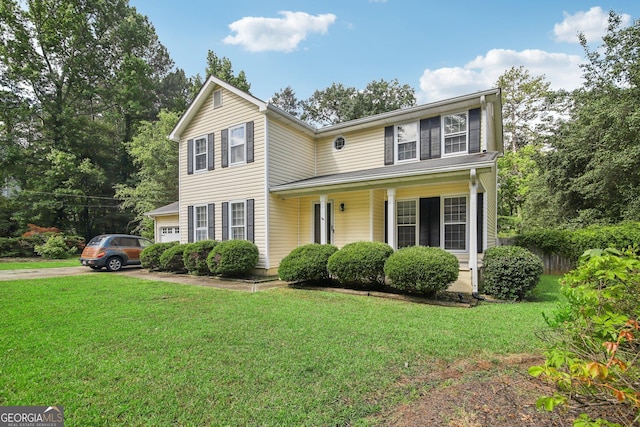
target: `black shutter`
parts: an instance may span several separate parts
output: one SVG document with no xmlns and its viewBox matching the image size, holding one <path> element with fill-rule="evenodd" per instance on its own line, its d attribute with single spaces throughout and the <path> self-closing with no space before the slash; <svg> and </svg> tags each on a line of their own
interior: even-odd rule
<svg viewBox="0 0 640 427">
<path fill-rule="evenodd" d="M 194 241 L 194 207 L 192 206 L 188 206 L 187 209 L 187 220 L 188 226 L 187 237 L 187 241 L 190 243 Z"/>
<path fill-rule="evenodd" d="M 255 224 L 254 226 L 255 216 L 254 212 L 255 210 L 255 199 L 248 199 L 246 202 L 247 211 L 246 214 L 247 224 L 246 233 L 246 237 L 248 241 L 253 242 L 255 241 Z"/>
<path fill-rule="evenodd" d="M 420 151 L 420 160 L 425 160 L 430 158 L 430 119 L 424 119 L 420 121 L 420 127 L 419 139 Z"/>
<path fill-rule="evenodd" d="M 212 133 L 207 135 L 207 158 L 208 170 L 214 170 L 214 134 Z"/>
<path fill-rule="evenodd" d="M 384 242 L 389 244 L 388 239 L 388 201 L 385 201 L 384 204 Z"/>
<path fill-rule="evenodd" d="M 250 163 L 254 162 L 254 122 L 252 121 L 246 123 L 246 163 Z"/>
<path fill-rule="evenodd" d="M 221 167 L 224 168 L 228 167 L 228 129 L 223 129 L 221 133 Z"/>
<path fill-rule="evenodd" d="M 386 126 L 384 133 L 384 165 L 394 165 L 394 126 Z"/>
<path fill-rule="evenodd" d="M 440 197 L 432 197 L 430 198 L 421 198 L 420 202 L 419 237 L 419 244 L 422 246 L 440 247 Z"/>
<path fill-rule="evenodd" d="M 483 201 L 484 201 L 483 193 L 478 193 L 477 196 L 477 252 L 482 254 L 483 249 L 484 213 L 484 205 Z"/>
<path fill-rule="evenodd" d="M 429 123 L 430 147 L 429 158 L 441 158 L 441 120 L 440 116 L 429 118 Z"/>
<path fill-rule="evenodd" d="M 222 241 L 225 241 L 229 239 L 228 218 L 228 202 L 223 202 L 222 205 Z"/>
<path fill-rule="evenodd" d="M 480 139 L 481 123 L 481 109 L 475 109 L 469 110 L 469 153 L 479 153 L 481 143 Z"/>
<path fill-rule="evenodd" d="M 208 225 L 208 238 L 212 240 L 215 240 L 215 204 L 211 203 L 207 205 Z"/>
<path fill-rule="evenodd" d="M 319 244 L 321 241 L 321 235 L 320 223 L 321 225 L 320 216 L 320 204 L 314 204 L 314 238 L 314 243 Z"/>
<path fill-rule="evenodd" d="M 188 174 L 193 174 L 194 170 L 194 143 L 193 139 L 191 139 L 187 141 L 187 157 L 188 155 L 187 164 L 187 170 Z"/>
</svg>

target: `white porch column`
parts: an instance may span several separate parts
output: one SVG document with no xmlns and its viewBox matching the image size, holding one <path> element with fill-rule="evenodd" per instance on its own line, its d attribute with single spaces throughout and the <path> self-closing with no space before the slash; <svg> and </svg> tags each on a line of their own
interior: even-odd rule
<svg viewBox="0 0 640 427">
<path fill-rule="evenodd" d="M 396 188 L 388 188 L 387 191 L 387 198 L 388 202 L 387 207 L 387 219 L 388 224 L 387 229 L 387 237 L 388 243 L 394 250 L 397 249 L 396 236 L 396 210 L 395 206 L 396 200 Z"/>
<path fill-rule="evenodd" d="M 327 209 L 328 195 L 321 195 L 320 198 L 320 244 L 327 244 Z"/>
<path fill-rule="evenodd" d="M 478 267 L 477 248 L 478 247 L 477 234 L 478 226 L 477 221 L 478 217 L 477 213 L 478 207 L 477 189 L 478 189 L 476 172 L 476 168 L 470 169 L 470 198 L 469 221 L 469 267 L 471 271 L 472 283 L 472 292 L 477 293 L 478 291 Z"/>
</svg>

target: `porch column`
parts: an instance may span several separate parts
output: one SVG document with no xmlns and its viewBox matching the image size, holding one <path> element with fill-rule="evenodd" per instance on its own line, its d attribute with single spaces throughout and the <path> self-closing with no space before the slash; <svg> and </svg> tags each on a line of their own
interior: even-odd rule
<svg viewBox="0 0 640 427">
<path fill-rule="evenodd" d="M 321 195 L 320 198 L 320 244 L 327 244 L 327 209 L 328 195 Z"/>
<path fill-rule="evenodd" d="M 478 267 L 477 250 L 478 246 L 477 237 L 478 223 L 477 225 L 478 217 L 477 212 L 478 208 L 477 187 L 478 187 L 477 182 L 476 169 L 474 168 L 470 170 L 470 201 L 469 224 L 469 267 L 471 271 L 472 285 L 472 292 L 477 293 L 478 291 Z"/>
<path fill-rule="evenodd" d="M 396 194 L 396 188 L 388 188 L 387 191 L 387 216 L 388 220 L 387 233 L 387 237 L 388 243 L 394 250 L 397 249 L 396 238 L 396 210 L 395 206 Z"/>
</svg>

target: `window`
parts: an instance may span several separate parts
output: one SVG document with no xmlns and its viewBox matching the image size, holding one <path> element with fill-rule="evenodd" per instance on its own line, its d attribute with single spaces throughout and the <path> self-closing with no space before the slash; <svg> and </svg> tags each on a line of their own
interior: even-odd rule
<svg viewBox="0 0 640 427">
<path fill-rule="evenodd" d="M 408 201 L 398 201 L 396 207 L 397 205 L 396 221 L 397 219 L 397 245 L 398 249 L 404 247 L 416 245 L 417 225 L 417 204 L 415 200 L 410 200 Z"/>
<path fill-rule="evenodd" d="M 343 149 L 346 144 L 345 138 L 341 136 L 338 136 L 334 141 L 334 146 L 335 150 L 339 151 Z"/>
<path fill-rule="evenodd" d="M 238 126 L 230 128 L 229 131 L 229 140 L 230 138 L 229 147 L 229 164 L 231 165 L 245 163 L 246 155 L 246 129 L 244 124 Z"/>
<path fill-rule="evenodd" d="M 456 114 L 448 115 L 443 117 L 444 152 L 445 156 L 446 154 L 467 153 L 467 113 L 458 113 Z"/>
<path fill-rule="evenodd" d="M 444 249 L 451 250 L 466 250 L 466 232 L 467 210 L 467 201 L 465 196 L 451 197 L 444 199 Z"/>
<path fill-rule="evenodd" d="M 213 93 L 213 107 L 216 108 L 222 106 L 222 89 L 218 89 L 220 90 L 215 90 Z"/>
<path fill-rule="evenodd" d="M 163 235 L 180 234 L 179 227 L 175 226 L 177 227 L 161 227 L 161 234 Z"/>
<path fill-rule="evenodd" d="M 243 201 L 239 202 L 230 202 L 229 205 L 230 231 L 230 239 L 235 240 L 246 240 L 246 203 Z"/>
<path fill-rule="evenodd" d="M 208 228 L 207 207 L 208 206 L 204 205 L 194 207 L 195 213 L 194 211 L 195 235 L 195 241 L 205 240 L 208 239 Z"/>
<path fill-rule="evenodd" d="M 397 161 L 414 160 L 418 158 L 418 123 L 409 123 L 408 124 L 396 125 L 395 128 L 396 152 L 396 157 Z"/>
<path fill-rule="evenodd" d="M 202 137 L 194 140 L 194 157 L 195 171 L 207 170 L 207 137 Z"/>
</svg>

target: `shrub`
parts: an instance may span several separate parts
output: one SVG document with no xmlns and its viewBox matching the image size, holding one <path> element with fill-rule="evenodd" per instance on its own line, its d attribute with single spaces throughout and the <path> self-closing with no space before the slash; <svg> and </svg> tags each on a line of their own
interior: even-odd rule
<svg viewBox="0 0 640 427">
<path fill-rule="evenodd" d="M 640 313 L 640 256 L 629 249 L 623 252 L 612 249 L 602 250 L 588 250 L 582 258 L 579 267 L 564 276 L 562 292 L 567 298 L 556 310 L 548 322 L 552 328 L 546 337 L 547 343 L 546 360 L 544 365 L 531 367 L 528 372 L 534 376 L 544 376 L 558 385 L 555 396 L 540 398 L 535 405 L 550 410 L 559 405 L 564 405 L 573 397 L 584 406 L 599 406 L 608 416 L 603 422 L 584 422 L 579 425 L 636 425 L 640 411 L 640 366 L 637 361 L 640 350 L 640 325 L 638 317 Z M 589 417 L 583 414 L 579 419 L 583 421 L 589 421 Z M 613 421 L 620 424 L 608 424 Z"/>
<path fill-rule="evenodd" d="M 64 237 L 61 235 L 55 235 L 48 238 L 48 240 L 42 245 L 36 245 L 35 250 L 37 254 L 45 258 L 58 259 L 64 259 L 68 258 L 77 252 L 77 248 L 74 246 L 69 247 L 65 241 Z"/>
<path fill-rule="evenodd" d="M 186 244 L 180 244 L 172 246 L 165 250 L 160 256 L 159 260 L 161 269 L 165 271 L 173 272 L 178 273 L 185 273 L 186 269 L 184 265 L 183 256 L 185 250 L 191 243 Z"/>
<path fill-rule="evenodd" d="M 18 238 L 12 238 L 0 237 L 0 257 L 17 257 L 22 256 L 22 251 L 18 243 Z"/>
<path fill-rule="evenodd" d="M 328 259 L 338 250 L 336 246 L 328 244 L 309 244 L 299 247 L 290 252 L 281 262 L 278 270 L 278 274 L 281 280 L 292 282 L 314 281 L 319 282 L 329 280 L 329 273 L 327 269 Z"/>
<path fill-rule="evenodd" d="M 438 292 L 445 289 L 459 277 L 459 263 L 456 256 L 440 248 L 432 247 L 415 246 L 401 249 L 390 256 L 385 264 L 384 271 L 391 282 L 391 287 L 404 291 L 421 293 L 429 295 L 434 295 Z"/>
<path fill-rule="evenodd" d="M 184 250 L 183 257 L 184 265 L 190 274 L 197 275 L 207 275 L 211 274 L 207 262 L 207 258 L 210 253 L 219 242 L 212 240 L 203 240 L 193 243 Z"/>
<path fill-rule="evenodd" d="M 210 253 L 207 259 L 207 263 L 211 272 L 217 274 L 227 277 L 240 277 L 247 274 L 252 271 L 258 263 L 259 255 L 259 251 L 257 247 L 254 243 L 244 240 L 229 240 L 218 243 Z"/>
<path fill-rule="evenodd" d="M 483 261 L 484 265 L 483 276 L 484 282 L 483 289 L 485 293 L 502 299 L 513 300 L 523 299 L 537 284 L 543 271 L 543 263 L 539 257 L 523 247 L 517 246 L 503 246 L 486 249 Z"/>
<path fill-rule="evenodd" d="M 172 242 L 155 243 L 149 246 L 142 250 L 140 254 L 140 259 L 142 267 L 151 270 L 158 270 L 162 269 L 160 259 L 161 255 L 168 249 L 179 244 L 180 243 L 175 241 Z"/>
<path fill-rule="evenodd" d="M 385 279 L 384 266 L 386 261 L 394 251 L 388 244 L 381 242 L 362 241 L 348 244 L 330 256 L 327 266 L 329 273 L 334 276 L 341 282 L 345 284 L 374 285 L 384 285 Z"/>
</svg>

